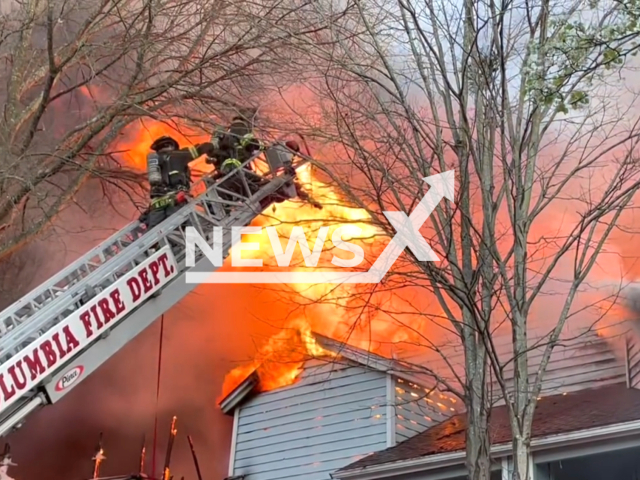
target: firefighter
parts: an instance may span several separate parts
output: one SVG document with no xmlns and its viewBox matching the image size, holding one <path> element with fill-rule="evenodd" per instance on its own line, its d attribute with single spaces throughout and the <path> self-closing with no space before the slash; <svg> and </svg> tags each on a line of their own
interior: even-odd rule
<svg viewBox="0 0 640 480">
<path fill-rule="evenodd" d="M 155 140 L 150 148 L 153 152 L 148 155 L 147 160 L 148 177 L 151 189 L 150 193 L 151 201 L 148 210 L 141 216 L 140 221 L 146 224 L 148 229 L 155 227 L 185 205 L 188 201 L 188 195 L 191 182 L 189 164 L 196 159 L 203 155 L 212 155 L 215 149 L 213 143 L 205 143 L 181 149 L 177 141 L 169 136 L 164 136 Z"/>
<path fill-rule="evenodd" d="M 217 145 L 216 151 L 206 161 L 215 165 L 218 179 L 241 167 L 243 163 L 265 148 L 262 142 L 254 136 L 253 130 L 256 118 L 256 109 L 246 110 L 239 115 L 233 118 L 228 130 L 221 135 L 216 136 L 213 143 Z M 247 182 L 252 194 L 267 182 L 267 181 L 252 171 L 250 164 L 245 164 L 243 168 Z M 235 193 L 242 194 L 245 188 L 241 178 L 234 174 L 220 186 Z M 318 209 L 322 209 L 321 205 L 306 192 L 299 183 L 293 180 L 293 185 L 296 195 L 302 200 L 308 202 Z M 283 192 L 268 196 L 261 203 L 264 208 L 274 202 L 281 203 L 289 199 L 290 195 L 284 194 L 285 186 Z M 288 141 L 284 147 L 295 153 L 300 153 L 300 148 L 296 141 Z M 290 164 L 285 166 L 288 172 L 295 177 L 295 168 Z M 233 201 L 239 198 L 233 198 L 229 195 L 221 194 L 222 199 Z"/>
<path fill-rule="evenodd" d="M 256 119 L 256 109 L 246 109 L 238 115 L 233 118 L 229 126 L 228 130 L 216 138 L 214 142 L 217 148 L 207 161 L 214 164 L 221 175 L 226 175 L 263 149 L 262 142 L 256 139 L 253 131 Z M 246 170 L 252 171 L 249 164 L 245 165 Z"/>
<path fill-rule="evenodd" d="M 263 144 L 254 135 L 253 131 L 256 118 L 256 109 L 246 109 L 233 118 L 226 132 L 215 136 L 213 142 L 216 148 L 206 161 L 216 167 L 216 173 L 213 178 L 216 179 L 226 176 L 240 167 L 244 163 L 263 149 Z M 252 170 L 250 163 L 246 163 L 243 169 L 244 177 L 250 190 L 248 193 L 242 180 L 238 175 L 232 175 L 219 186 L 239 195 L 238 197 L 222 193 L 221 197 L 228 201 L 237 201 L 257 191 L 267 181 Z"/>
</svg>

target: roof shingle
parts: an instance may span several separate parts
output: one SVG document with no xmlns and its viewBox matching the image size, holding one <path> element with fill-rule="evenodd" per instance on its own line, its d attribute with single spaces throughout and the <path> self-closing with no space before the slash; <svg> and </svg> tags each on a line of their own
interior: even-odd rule
<svg viewBox="0 0 640 480">
<path fill-rule="evenodd" d="M 640 390 L 627 388 L 623 383 L 599 388 L 552 396 L 544 397 L 539 401 L 534 415 L 533 428 L 533 437 L 535 438 L 640 420 Z M 466 414 L 459 414 L 393 447 L 372 454 L 339 470 L 343 471 L 408 460 L 436 454 L 459 451 L 465 449 Z M 494 445 L 511 442 L 511 431 L 506 406 L 492 408 L 490 424 L 490 434 Z"/>
</svg>

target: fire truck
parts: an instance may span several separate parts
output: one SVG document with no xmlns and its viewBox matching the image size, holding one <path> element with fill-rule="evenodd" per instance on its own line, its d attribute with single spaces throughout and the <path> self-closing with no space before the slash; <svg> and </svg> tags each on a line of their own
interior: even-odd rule
<svg viewBox="0 0 640 480">
<path fill-rule="evenodd" d="M 212 272 L 218 269 L 198 250 L 194 267 L 186 267 L 185 228 L 192 225 L 211 245 L 214 226 L 229 232 L 232 227 L 248 225 L 269 206 L 268 200 L 285 191 L 291 193 L 296 169 L 309 160 L 307 155 L 300 154 L 295 156 L 280 144 L 273 144 L 267 148 L 263 158 L 267 167 L 259 189 L 246 189 L 242 192 L 234 192 L 235 200 L 230 200 L 224 185 L 230 175 L 246 175 L 243 167 L 222 178 L 204 177 L 194 185 L 194 192 L 201 191 L 189 204 L 159 225 L 149 230 L 137 221 L 131 223 L 7 308 L 0 313 L 0 436 L 4 436 L 22 425 L 29 414 L 42 407 L 57 402 L 78 385 L 125 345 L 186 296 L 196 286 L 185 281 L 187 271 Z M 231 239 L 224 235 L 223 248 L 225 258 L 231 247 Z M 245 165 L 257 159 L 258 155 L 247 160 Z"/>
</svg>

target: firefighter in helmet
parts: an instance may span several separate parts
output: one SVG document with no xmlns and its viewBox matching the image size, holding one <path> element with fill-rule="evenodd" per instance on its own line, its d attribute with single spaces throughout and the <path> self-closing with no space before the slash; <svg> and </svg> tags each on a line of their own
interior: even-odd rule
<svg viewBox="0 0 640 480">
<path fill-rule="evenodd" d="M 260 152 L 265 151 L 265 146 L 253 133 L 256 121 L 257 109 L 245 109 L 238 115 L 234 117 L 227 131 L 219 135 L 214 135 L 213 143 L 216 147 L 214 154 L 206 161 L 215 165 L 218 178 L 226 176 L 235 170 L 240 168 L 245 162 Z M 301 200 L 309 202 L 315 207 L 321 209 L 321 205 L 305 192 L 299 183 L 293 180 L 291 187 L 294 191 L 287 194 L 284 190 L 291 190 L 285 184 L 283 191 L 266 197 L 261 203 L 264 209 L 272 202 L 280 203 L 297 195 Z M 268 181 L 253 171 L 249 162 L 243 168 L 245 178 L 252 194 Z M 242 196 L 246 195 L 244 184 L 238 175 L 232 175 L 220 185 L 226 189 Z M 288 141 L 284 146 L 291 161 L 295 154 L 300 152 L 300 148 L 296 141 Z M 285 167 L 289 173 L 295 177 L 295 171 L 290 160 Z M 223 193 L 221 197 L 226 200 L 235 201 L 240 199 Z"/>
<path fill-rule="evenodd" d="M 225 175 L 238 168 L 245 162 L 263 149 L 263 144 L 254 136 L 254 131 L 257 115 L 257 109 L 244 109 L 232 119 L 231 123 L 226 131 L 214 138 L 213 143 L 216 147 L 214 152 L 207 161 L 214 164 L 217 170 L 220 174 Z M 244 165 L 247 170 L 252 171 L 250 165 Z"/>
<path fill-rule="evenodd" d="M 189 164 L 203 155 L 213 155 L 215 148 L 212 143 L 205 143 L 189 147 L 181 148 L 176 140 L 168 136 L 162 136 L 154 141 L 150 147 L 152 151 L 147 157 L 147 167 L 150 186 L 150 207 L 139 219 L 150 229 L 158 225 L 182 207 L 188 202 L 187 197 L 191 183 Z"/>
<path fill-rule="evenodd" d="M 213 154 L 209 155 L 206 161 L 216 167 L 216 173 L 213 178 L 214 180 L 228 175 L 242 166 L 246 162 L 264 149 L 263 143 L 254 136 L 257 109 L 243 109 L 232 120 L 227 130 L 213 137 L 212 142 L 215 147 Z M 236 195 L 221 193 L 221 199 L 229 201 L 239 201 L 255 192 L 268 181 L 254 172 L 250 161 L 242 168 L 245 180 L 250 191 L 246 191 L 245 184 L 240 176 L 235 174 L 224 180 L 220 186 Z"/>
</svg>

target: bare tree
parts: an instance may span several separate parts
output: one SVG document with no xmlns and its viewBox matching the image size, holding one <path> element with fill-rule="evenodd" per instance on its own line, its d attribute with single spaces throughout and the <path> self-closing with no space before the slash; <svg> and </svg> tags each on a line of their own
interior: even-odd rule
<svg viewBox="0 0 640 480">
<path fill-rule="evenodd" d="M 568 323 L 584 305 L 577 301 L 582 289 L 589 289 L 590 272 L 607 251 L 607 242 L 640 187 L 640 168 L 636 150 L 640 128 L 635 93 L 621 88 L 625 82 L 611 73 L 631 70 L 626 58 L 636 53 L 637 13 L 627 2 L 461 2 L 399 0 L 395 2 L 357 1 L 358 17 L 333 28 L 331 48 L 313 45 L 312 60 L 322 79 L 309 85 L 324 106 L 324 119 L 307 126 L 316 139 L 340 144 L 335 158 L 318 166 L 342 189 L 349 202 L 368 211 L 374 223 L 392 237 L 396 232 L 382 211 L 398 210 L 409 214 L 426 192 L 423 177 L 455 169 L 457 188 L 455 203 L 440 202 L 422 231 L 441 262 L 419 261 L 412 252 L 385 278 L 383 288 L 420 287 L 433 295 L 463 345 L 465 361 L 461 395 L 467 408 L 467 464 L 472 480 L 490 478 L 489 371 L 496 378 L 509 412 L 513 436 L 514 479 L 531 478 L 530 447 L 533 415 L 550 357 Z M 554 288 L 562 306 L 542 327 L 547 328 L 541 361 L 530 365 L 529 322 L 533 305 L 546 301 Z M 511 350 L 509 358 L 498 355 L 493 332 L 500 327 L 510 330 Z M 541 233 L 540 222 L 551 222 L 553 211 L 564 211 L 563 220 Z M 513 367 L 513 381 L 504 373 Z"/>
<path fill-rule="evenodd" d="M 3 155 L 0 161 L 0 256 L 12 251 L 41 232 L 87 180 L 93 178 L 124 188 L 140 183 L 141 178 L 117 164 L 114 155 L 119 137 L 131 122 L 141 117 L 160 119 L 179 116 L 197 121 L 205 127 L 214 123 L 217 109 L 240 106 L 259 90 L 261 82 L 272 79 L 273 71 L 285 72 L 286 48 L 321 28 L 308 2 L 261 1 L 255 2 L 190 2 L 150 0 L 28 0 L 6 6 L 0 20 L 0 49 L 4 61 L 2 65 L 4 111 L 0 131 L 0 139 Z"/>
</svg>

